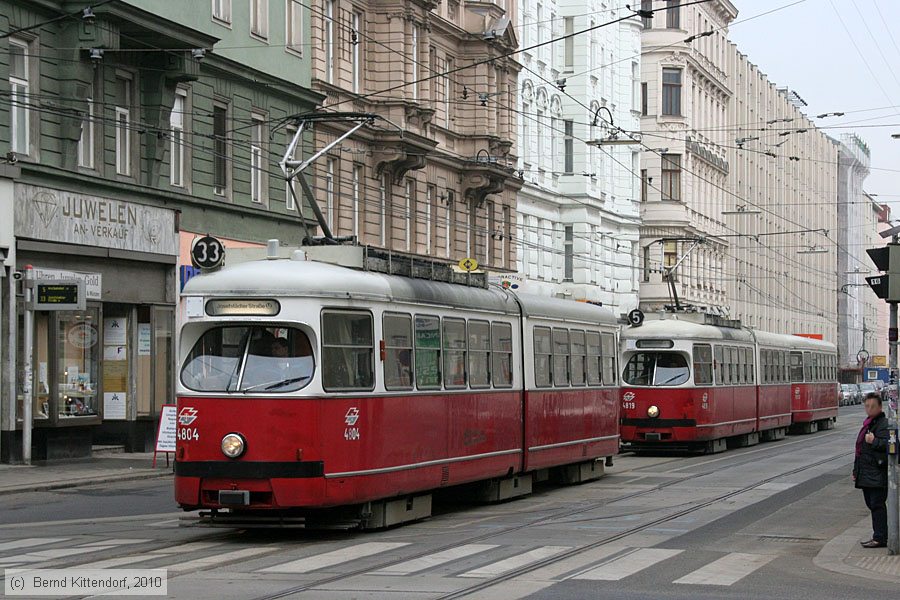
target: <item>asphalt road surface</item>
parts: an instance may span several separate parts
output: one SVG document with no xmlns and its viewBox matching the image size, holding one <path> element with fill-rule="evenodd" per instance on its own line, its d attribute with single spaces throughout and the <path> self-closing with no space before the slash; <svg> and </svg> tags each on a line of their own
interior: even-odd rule
<svg viewBox="0 0 900 600">
<path fill-rule="evenodd" d="M 0 567 L 167 568 L 169 597 L 189 599 L 360 598 L 383 600 L 473 598 L 483 599 L 680 598 L 865 599 L 896 596 L 892 584 L 855 578 L 819 569 L 812 561 L 826 543 L 867 515 L 860 492 L 850 482 L 853 443 L 862 414 L 861 407 L 844 408 L 836 429 L 711 456 L 653 457 L 619 456 L 605 478 L 582 486 L 538 486 L 532 496 L 497 505 L 438 504 L 431 519 L 379 532 L 207 529 L 191 526 L 193 516 L 180 514 L 172 499 L 171 479 L 158 479 L 46 492 L 0 496 Z"/>
</svg>

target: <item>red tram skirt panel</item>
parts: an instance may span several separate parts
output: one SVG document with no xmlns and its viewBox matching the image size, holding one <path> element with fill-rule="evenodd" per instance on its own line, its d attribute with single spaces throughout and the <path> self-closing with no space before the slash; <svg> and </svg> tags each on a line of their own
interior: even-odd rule
<svg viewBox="0 0 900 600">
<path fill-rule="evenodd" d="M 834 418 L 838 417 L 838 406 L 836 402 L 837 395 L 834 383 L 804 383 L 792 385 L 792 410 L 794 423 L 803 423 Z"/>
</svg>

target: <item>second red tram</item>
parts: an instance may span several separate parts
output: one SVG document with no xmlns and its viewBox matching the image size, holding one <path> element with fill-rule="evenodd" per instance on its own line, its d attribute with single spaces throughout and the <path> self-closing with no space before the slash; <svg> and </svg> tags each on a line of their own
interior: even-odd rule
<svg viewBox="0 0 900 600">
<path fill-rule="evenodd" d="M 622 331 L 623 369 L 621 393 L 621 432 L 623 447 L 631 449 L 681 449 L 717 452 L 724 450 L 729 442 L 736 445 L 752 445 L 760 441 L 779 439 L 789 431 L 803 433 L 832 428 L 837 416 L 836 390 L 837 386 L 836 349 L 832 344 L 807 338 L 697 322 L 692 315 L 672 315 Z"/>
<path fill-rule="evenodd" d="M 602 459 L 618 452 L 617 323 L 610 310 L 588 304 L 362 271 L 308 260 L 298 251 L 292 259 L 247 262 L 193 278 L 184 289 L 181 304 L 175 496 L 185 510 L 203 508 L 244 520 L 307 518 L 321 509 L 346 506 L 363 527 L 380 527 L 429 515 L 432 490 L 474 482 L 487 499 L 500 499 L 528 492 L 533 479 L 553 476 L 572 482 L 596 478 L 603 470 Z"/>
</svg>

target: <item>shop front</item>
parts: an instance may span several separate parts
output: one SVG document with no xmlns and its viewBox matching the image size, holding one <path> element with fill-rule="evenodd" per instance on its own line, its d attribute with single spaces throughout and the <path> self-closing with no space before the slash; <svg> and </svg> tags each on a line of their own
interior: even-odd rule
<svg viewBox="0 0 900 600">
<path fill-rule="evenodd" d="M 34 460 L 87 456 L 96 445 L 122 446 L 127 451 L 151 450 L 160 407 L 171 399 L 173 384 L 174 318 L 178 240 L 175 211 L 139 203 L 16 183 L 15 192 L 16 267 L 36 281 L 83 280 L 86 301 L 84 310 L 34 310 L 33 315 L 33 342 L 30 356 L 25 356 L 25 302 L 22 293 L 18 298 L 18 373 L 15 439 L 3 444 L 4 454 L 21 448 L 22 415 L 26 398 L 30 398 L 33 419 L 32 456 Z"/>
</svg>

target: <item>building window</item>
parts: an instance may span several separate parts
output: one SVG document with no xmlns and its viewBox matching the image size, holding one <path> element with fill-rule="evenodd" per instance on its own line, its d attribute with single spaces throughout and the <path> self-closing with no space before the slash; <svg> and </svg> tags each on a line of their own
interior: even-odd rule
<svg viewBox="0 0 900 600">
<path fill-rule="evenodd" d="M 296 210 L 296 197 L 298 193 L 298 186 L 296 178 L 292 178 L 286 182 L 285 195 L 285 210 L 292 211 Z M 295 127 L 286 127 L 286 142 L 289 146 L 297 132 Z M 294 148 L 289 160 L 298 160 L 300 144 L 298 140 L 298 144 Z"/>
<path fill-rule="evenodd" d="M 681 155 L 673 154 L 662 154 L 662 200 L 677 201 L 681 201 Z"/>
<path fill-rule="evenodd" d="M 334 83 L 334 59 L 335 27 L 334 19 L 335 11 L 335 0 L 325 0 L 324 28 L 325 58 L 325 69 L 326 81 L 329 83 Z"/>
<path fill-rule="evenodd" d="M 214 194 L 224 196 L 228 188 L 228 153 L 229 149 L 227 139 L 227 116 L 228 110 L 226 105 L 219 104 L 215 104 L 213 110 L 214 167 L 213 180 Z"/>
<path fill-rule="evenodd" d="M 485 241 L 484 245 L 485 255 L 484 260 L 485 264 L 491 264 L 493 259 L 494 251 L 494 243 L 496 232 L 496 227 L 493 202 L 486 202 L 485 204 L 487 215 L 487 229 L 484 235 Z"/>
<path fill-rule="evenodd" d="M 212 0 L 212 14 L 214 19 L 229 24 L 231 23 L 231 0 Z"/>
<path fill-rule="evenodd" d="M 573 120 L 564 120 L 564 172 L 571 175 L 574 171 L 574 145 L 573 124 Z"/>
<path fill-rule="evenodd" d="M 250 26 L 251 34 L 264 39 L 268 39 L 268 0 L 250 0 Z"/>
<path fill-rule="evenodd" d="M 132 99 L 132 82 L 129 78 L 118 76 L 116 80 L 115 132 L 116 154 L 116 174 L 127 176 L 131 176 L 131 145 L 130 122 Z"/>
<path fill-rule="evenodd" d="M 453 85 L 455 85 L 448 74 L 445 78 L 445 88 L 446 92 L 444 97 L 446 126 L 449 128 L 453 115 L 454 105 L 451 98 L 455 98 L 455 94 L 453 92 Z M 455 67 L 455 59 L 448 57 L 445 61 L 445 73 L 449 73 L 453 71 Z"/>
<path fill-rule="evenodd" d="M 11 88 L 11 150 L 17 154 L 28 155 L 30 148 L 30 112 L 29 108 L 30 80 L 29 74 L 30 62 L 27 42 L 10 40 L 9 45 L 9 63 L 10 73 L 9 80 Z"/>
<path fill-rule="evenodd" d="M 410 57 L 411 57 L 411 76 L 412 74 L 411 86 L 412 100 L 418 100 L 419 94 L 419 86 L 418 82 L 419 76 L 419 67 L 418 63 L 419 53 L 419 29 L 418 25 L 413 25 L 412 29 Z"/>
<path fill-rule="evenodd" d="M 302 54 L 303 50 L 303 6 L 300 0 L 287 0 L 286 31 L 286 46 L 291 50 Z"/>
<path fill-rule="evenodd" d="M 650 282 L 651 264 L 651 246 L 644 246 L 643 249 L 643 274 L 642 281 L 646 283 L 646 282 Z"/>
<path fill-rule="evenodd" d="M 79 140 L 77 149 L 78 157 L 78 165 L 83 168 L 94 169 L 95 139 L 95 130 L 94 126 L 95 114 L 95 105 L 92 92 L 92 97 L 86 98 L 86 104 L 87 110 L 82 121 L 81 134 Z"/>
<path fill-rule="evenodd" d="M 352 234 L 358 241 L 360 234 L 360 197 L 363 175 L 362 166 L 354 163 L 352 173 Z"/>
<path fill-rule="evenodd" d="M 574 228 L 570 225 L 565 226 L 564 241 L 564 280 L 569 282 L 573 281 L 574 269 Z"/>
<path fill-rule="evenodd" d="M 432 253 L 433 235 L 433 203 L 435 202 L 436 192 L 435 186 L 429 184 L 426 189 L 425 218 L 425 253 L 430 255 Z"/>
<path fill-rule="evenodd" d="M 681 0 L 667 0 L 666 17 L 666 27 L 669 29 L 680 29 L 680 8 Z"/>
<path fill-rule="evenodd" d="M 387 206 L 389 189 L 388 175 L 383 175 L 381 179 L 380 192 L 380 243 L 383 248 L 387 245 Z"/>
<path fill-rule="evenodd" d="M 250 172 L 251 194 L 251 201 L 257 203 L 262 203 L 264 199 L 264 155 L 263 146 L 265 137 L 265 116 L 254 112 L 251 116 L 252 125 L 251 123 Z"/>
<path fill-rule="evenodd" d="M 644 29 L 651 29 L 653 24 L 653 13 L 652 15 L 653 7 L 653 0 L 641 0 L 641 10 L 651 14 L 648 16 L 644 16 L 640 19 L 642 20 L 642 25 Z"/>
<path fill-rule="evenodd" d="M 358 12 L 353 12 L 351 19 L 352 19 L 351 26 L 353 33 L 351 54 L 352 60 L 352 92 L 359 93 L 360 89 L 361 67 L 361 58 L 360 54 L 361 38 L 361 29 L 364 22 L 362 13 Z"/>
<path fill-rule="evenodd" d="M 452 245 L 452 241 L 455 230 L 453 219 L 454 193 L 452 190 L 447 190 L 447 194 L 445 208 L 445 255 L 448 259 L 451 255 Z"/>
<path fill-rule="evenodd" d="M 643 97 L 642 94 L 642 87 L 640 69 L 638 62 L 632 62 L 632 110 L 637 111 L 641 110 Z"/>
<path fill-rule="evenodd" d="M 334 234 L 335 229 L 335 180 L 336 160 L 333 158 L 326 158 L 325 186 L 325 216 L 326 222 Z"/>
<path fill-rule="evenodd" d="M 574 65 L 574 17 L 564 17 L 564 32 L 567 37 L 565 38 L 564 55 L 564 66 L 568 69 L 572 69 Z"/>
<path fill-rule="evenodd" d="M 647 169 L 640 169 L 640 198 L 641 202 L 647 202 L 649 190 L 648 173 Z"/>
<path fill-rule="evenodd" d="M 642 116 L 648 116 L 648 84 L 644 82 L 640 84 L 641 86 L 641 106 L 640 108 Z"/>
<path fill-rule="evenodd" d="M 673 268 L 677 262 L 678 258 L 677 243 L 676 241 L 665 241 L 663 247 L 663 266 L 667 269 Z"/>
<path fill-rule="evenodd" d="M 503 230 L 501 234 L 501 259 L 503 267 L 507 267 L 509 260 L 508 245 L 511 234 L 510 207 L 508 206 L 503 206 L 502 209 Z"/>
<path fill-rule="evenodd" d="M 412 214 L 414 202 L 414 188 L 415 182 L 411 179 L 407 179 L 405 184 L 404 207 L 404 217 L 405 223 L 404 230 L 404 239 L 405 249 L 407 252 L 411 251 L 412 241 Z"/>
<path fill-rule="evenodd" d="M 184 187 L 184 182 L 185 159 L 184 154 L 185 145 L 184 134 L 184 123 L 186 91 L 179 88 L 176 92 L 172 110 L 170 114 L 170 185 Z"/>
<path fill-rule="evenodd" d="M 662 114 L 666 116 L 682 116 L 681 108 L 682 82 L 682 70 L 677 68 L 663 68 L 663 99 Z"/>
</svg>

